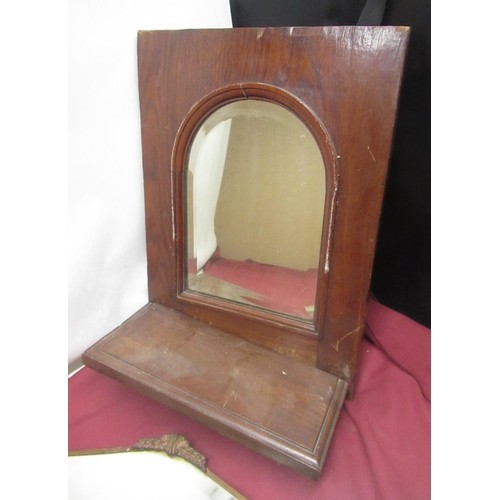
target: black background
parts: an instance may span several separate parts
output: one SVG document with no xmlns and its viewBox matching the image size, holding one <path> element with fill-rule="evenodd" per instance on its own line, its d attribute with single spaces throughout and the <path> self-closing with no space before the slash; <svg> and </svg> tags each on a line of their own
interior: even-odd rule
<svg viewBox="0 0 500 500">
<path fill-rule="evenodd" d="M 386 0 L 382 19 L 362 24 L 400 25 L 412 27 L 390 165 L 372 278 L 372 292 L 380 302 L 429 327 L 431 323 L 431 299 L 430 182 L 431 147 L 430 143 L 431 87 L 430 23 L 431 11 L 430 0 Z M 356 25 L 367 1 L 361 0 L 230 0 L 231 14 L 234 27 Z M 375 4 L 384 5 L 383 0 L 367 0 Z"/>
</svg>

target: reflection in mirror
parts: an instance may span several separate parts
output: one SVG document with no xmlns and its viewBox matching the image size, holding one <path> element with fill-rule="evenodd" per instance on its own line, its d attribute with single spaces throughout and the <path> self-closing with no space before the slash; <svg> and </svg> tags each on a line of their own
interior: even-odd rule
<svg viewBox="0 0 500 500">
<path fill-rule="evenodd" d="M 187 287 L 190 290 L 312 322 L 314 314 L 325 195 L 325 170 L 319 147 L 307 127 L 292 113 L 282 106 L 265 101 L 249 99 L 228 104 L 213 112 L 202 124 L 192 141 L 187 170 Z"/>
<path fill-rule="evenodd" d="M 135 500 L 139 499 L 158 500 L 172 499 L 181 500 L 233 500 L 245 498 L 233 490 L 229 491 L 226 484 L 222 485 L 192 465 L 182 459 L 172 458 L 161 452 L 153 451 L 130 451 L 126 449 L 117 450 L 97 450 L 91 454 L 74 455 L 69 458 L 68 475 L 68 491 L 70 500 Z"/>
</svg>

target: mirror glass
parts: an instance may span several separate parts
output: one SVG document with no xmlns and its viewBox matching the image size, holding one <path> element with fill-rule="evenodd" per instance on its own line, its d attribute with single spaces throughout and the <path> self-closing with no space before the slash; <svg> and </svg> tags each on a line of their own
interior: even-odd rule
<svg viewBox="0 0 500 500">
<path fill-rule="evenodd" d="M 179 500 L 233 500 L 243 497 L 226 489 L 212 478 L 184 460 L 170 457 L 163 452 L 151 451 L 135 451 L 116 452 L 103 450 L 94 454 L 77 455 L 69 457 L 68 476 L 69 499 L 74 500 L 135 500 L 139 499 L 156 500 L 174 499 Z"/>
<path fill-rule="evenodd" d="M 313 320 L 315 306 L 325 198 L 325 168 L 318 145 L 309 130 L 295 114 L 280 105 L 263 100 L 250 99 L 225 104 L 204 120 L 192 141 L 187 166 L 187 289 L 212 296 L 308 321 Z"/>
</svg>

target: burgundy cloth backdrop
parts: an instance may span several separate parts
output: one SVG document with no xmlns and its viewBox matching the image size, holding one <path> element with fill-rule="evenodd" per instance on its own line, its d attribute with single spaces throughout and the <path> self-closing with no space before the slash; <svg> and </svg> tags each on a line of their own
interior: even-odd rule
<svg viewBox="0 0 500 500">
<path fill-rule="evenodd" d="M 346 401 L 338 422 L 320 479 L 315 481 L 276 463 L 168 408 L 143 396 L 115 381 L 88 368 L 82 369 L 69 379 L 69 451 L 77 450 L 129 446 L 141 438 L 176 432 L 184 435 L 196 449 L 207 456 L 209 468 L 248 498 L 259 500 L 300 499 L 421 500 L 430 498 L 430 330 L 371 299 L 367 311 L 367 333 L 362 343 L 355 398 L 350 401 Z"/>
</svg>

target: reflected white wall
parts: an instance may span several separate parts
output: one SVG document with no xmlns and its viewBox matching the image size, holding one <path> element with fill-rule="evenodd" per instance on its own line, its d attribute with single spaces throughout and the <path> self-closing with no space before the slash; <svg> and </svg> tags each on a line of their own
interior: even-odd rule
<svg viewBox="0 0 500 500">
<path fill-rule="evenodd" d="M 69 321 L 68 363 L 76 363 L 83 351 L 125 320 L 147 301 L 147 286 L 143 188 L 138 91 L 136 34 L 138 30 L 231 27 L 230 7 L 228 0 L 186 0 L 182 2 L 162 0 L 70 0 L 69 5 Z"/>
<path fill-rule="evenodd" d="M 215 216 L 224 169 L 231 127 L 231 118 L 216 124 L 207 134 L 202 127 L 194 138 L 189 160 L 189 169 L 193 175 L 193 248 L 198 270 L 202 269 L 217 248 L 217 240 L 215 232 Z"/>
</svg>

